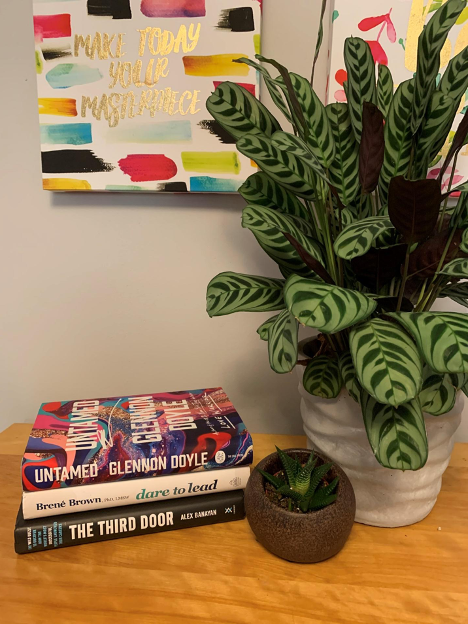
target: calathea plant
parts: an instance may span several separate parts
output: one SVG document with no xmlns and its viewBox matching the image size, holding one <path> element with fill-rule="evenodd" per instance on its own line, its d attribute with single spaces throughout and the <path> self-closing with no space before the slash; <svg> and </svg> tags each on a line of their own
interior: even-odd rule
<svg viewBox="0 0 468 624">
<path fill-rule="evenodd" d="M 241 219 L 267 254 L 278 263 L 283 279 L 222 272 L 208 285 L 207 308 L 210 317 L 243 311 L 278 312 L 258 328 L 259 337 L 267 342 L 271 368 L 278 373 L 288 373 L 298 364 L 298 322 L 319 333 L 309 348 L 303 382 L 309 394 L 332 399 L 344 388 L 360 403 L 369 441 L 378 461 L 388 468 L 417 470 L 426 464 L 428 450 L 423 411 L 438 417 L 453 408 L 457 390 L 464 387 L 468 378 L 468 317 L 460 313 L 432 312 L 431 308 L 438 297 L 449 297 L 468 308 L 468 270 L 468 185 L 452 188 L 457 156 L 467 141 L 468 118 L 465 114 L 453 139 L 450 130 L 468 86 L 468 47 L 451 60 L 441 78 L 439 74 L 440 53 L 449 32 L 466 6 L 465 0 L 449 0 L 435 12 L 419 37 L 417 73 L 394 89 L 392 77 L 386 65 L 376 70 L 370 48 L 361 38 L 347 38 L 344 51 L 347 79 L 344 85 L 348 103 L 322 104 L 308 80 L 259 55 L 264 66 L 246 58 L 239 60 L 260 70 L 273 100 L 294 130 L 285 132 L 270 111 L 243 88 L 228 81 L 220 85 L 206 103 L 211 114 L 237 141 L 237 149 L 257 163 L 260 169 L 239 190 L 247 202 Z M 437 179 L 428 177 L 428 170 L 449 137 L 451 145 Z M 448 203 L 450 191 L 461 191 L 456 207 Z M 444 194 L 441 185 L 452 162 L 452 175 Z M 275 67 L 279 74 L 274 78 L 264 65 Z"/>
</svg>

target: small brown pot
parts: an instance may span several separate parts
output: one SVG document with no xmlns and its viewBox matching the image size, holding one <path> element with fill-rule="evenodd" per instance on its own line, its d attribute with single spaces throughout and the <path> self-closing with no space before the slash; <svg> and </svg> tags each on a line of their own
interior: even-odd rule
<svg viewBox="0 0 468 624">
<path fill-rule="evenodd" d="M 246 513 L 250 526 L 257 539 L 267 550 L 284 559 L 300 563 L 315 563 L 329 558 L 337 554 L 343 547 L 350 533 L 354 521 L 356 506 L 353 488 L 348 478 L 342 469 L 334 463 L 330 473 L 332 478 L 339 477 L 336 502 L 318 511 L 305 514 L 294 513 L 279 507 L 269 500 L 265 492 L 264 478 L 256 468 L 252 472 L 245 491 L 245 501 Z M 277 452 L 265 457 L 257 467 L 274 474 L 283 468 Z M 310 450 L 300 449 L 289 449 L 285 451 L 289 455 L 297 455 L 302 463 L 306 462 L 310 454 Z M 322 462 L 331 462 L 330 458 L 320 453 L 314 452 Z"/>
</svg>

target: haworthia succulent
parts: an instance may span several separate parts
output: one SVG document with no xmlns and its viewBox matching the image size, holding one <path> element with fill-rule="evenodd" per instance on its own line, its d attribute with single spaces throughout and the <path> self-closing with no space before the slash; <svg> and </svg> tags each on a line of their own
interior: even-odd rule
<svg viewBox="0 0 468 624">
<path fill-rule="evenodd" d="M 440 53 L 445 43 L 448 34 L 460 14 L 466 6 L 466 0 L 448 0 L 433 16 L 425 27 L 418 40 L 418 47 L 417 70 L 415 78 L 415 89 L 412 109 L 411 124 L 412 133 L 415 134 L 423 121 L 427 105 L 435 87 L 435 81 L 440 67 Z"/>
<path fill-rule="evenodd" d="M 347 104 L 341 103 L 335 103 L 327 105 L 326 110 L 335 143 L 335 157 L 329 168 L 329 175 L 331 183 L 336 189 L 343 205 L 348 206 L 357 196 L 359 192 L 359 147 L 356 141 L 352 126 Z"/>
<path fill-rule="evenodd" d="M 293 275 L 288 278 L 285 287 L 285 299 L 287 307 L 301 324 L 315 328 L 325 333 L 334 333 L 348 327 L 368 317 L 375 310 L 376 302 L 364 295 L 355 291 Z"/>
<path fill-rule="evenodd" d="M 413 313 L 397 312 L 389 314 L 405 327 L 415 340 L 420 352 L 429 366 L 437 373 L 468 373 L 468 316 L 462 313 L 430 312 Z"/>
<path fill-rule="evenodd" d="M 337 360 L 324 356 L 318 356 L 311 360 L 304 371 L 303 384 L 306 391 L 313 395 L 328 399 L 336 398 L 341 391 L 342 381 L 340 372 Z"/>
<path fill-rule="evenodd" d="M 384 467 L 401 470 L 418 470 L 425 465 L 428 455 L 428 447 L 424 419 L 419 400 L 413 400 L 401 405 L 397 408 L 393 406 L 378 403 L 374 398 L 364 391 L 361 398 L 362 410 L 368 438 L 376 458 Z"/>
<path fill-rule="evenodd" d="M 266 341 L 268 341 L 269 332 L 272 326 L 275 322 L 277 319 L 279 315 L 276 315 L 268 319 L 263 323 L 261 324 L 257 330 L 257 332 L 261 340 Z"/>
<path fill-rule="evenodd" d="M 249 177 L 239 189 L 239 192 L 247 203 L 278 209 L 282 212 L 293 216 L 297 216 L 307 220 L 309 217 L 305 205 L 292 193 L 270 178 L 263 172 L 257 172 Z"/>
<path fill-rule="evenodd" d="M 362 129 L 362 110 L 364 101 L 371 102 L 377 105 L 377 97 L 375 79 L 375 65 L 369 45 L 363 39 L 355 37 L 346 38 L 344 52 L 344 58 L 348 77 L 347 82 L 347 98 L 351 120 L 357 142 L 360 142 Z"/>
<path fill-rule="evenodd" d="M 283 294 L 284 281 L 280 279 L 269 278 L 248 275 L 231 272 L 225 272 L 218 275 L 210 281 L 207 291 L 207 311 L 210 317 L 220 316 L 243 311 L 252 311 L 265 312 L 285 309 Z"/>
<path fill-rule="evenodd" d="M 288 310 L 284 310 L 277 318 L 269 330 L 268 341 L 268 348 L 270 367 L 277 373 L 282 374 L 290 372 L 296 366 L 298 351 L 298 324 L 296 320 Z"/>
<path fill-rule="evenodd" d="M 392 99 L 393 98 L 394 86 L 392 75 L 388 67 L 385 65 L 380 64 L 378 70 L 377 95 L 377 103 L 379 108 L 386 119 L 388 114 Z"/>
<path fill-rule="evenodd" d="M 272 209 L 260 206 L 245 206 L 242 215 L 242 226 L 252 231 L 260 245 L 268 255 L 280 265 L 298 274 L 312 277 L 316 275 L 308 268 L 295 249 L 283 234 L 284 231 L 294 237 L 313 257 L 321 263 L 323 262 L 321 250 L 318 244 L 309 237 L 311 233 L 307 231 L 308 223 L 297 218 L 282 214 Z"/>
<path fill-rule="evenodd" d="M 247 134 L 269 137 L 276 131 L 281 129 L 280 125 L 263 104 L 262 104 L 244 88 L 231 82 L 223 82 L 207 100 L 206 107 L 217 122 L 223 127 L 237 140 Z"/>
<path fill-rule="evenodd" d="M 349 394 L 356 402 L 360 402 L 360 396 L 361 388 L 357 378 L 356 372 L 352 358 L 351 353 L 347 351 L 339 356 L 339 365 L 342 378 L 346 388 Z"/>
<path fill-rule="evenodd" d="M 464 47 L 462 51 L 450 60 L 439 84 L 438 89 L 443 93 L 449 96 L 458 103 L 468 88 L 468 47 Z"/>
<path fill-rule="evenodd" d="M 271 140 L 252 135 L 246 135 L 237 142 L 237 147 L 240 152 L 253 160 L 274 180 L 279 183 L 288 190 L 300 196 L 310 200 L 314 198 L 314 189 L 316 185 L 316 181 L 312 170 L 293 154 L 282 151 L 272 145 Z"/>
<path fill-rule="evenodd" d="M 456 398 L 456 389 L 451 383 L 449 375 L 440 375 L 432 371 L 430 367 L 426 365 L 423 371 L 423 382 L 419 398 L 421 405 L 422 411 L 430 414 L 436 416 L 444 414 L 451 410 L 454 406 Z"/>
<path fill-rule="evenodd" d="M 363 388 L 380 403 L 398 406 L 416 397 L 421 387 L 422 379 L 422 364 L 420 355 L 411 337 L 399 326 L 383 319 L 375 318 L 352 329 L 350 333 L 350 349 L 359 381 Z"/>
<path fill-rule="evenodd" d="M 364 255 L 371 247 L 374 240 L 385 231 L 395 229 L 388 216 L 378 216 L 376 217 L 369 217 L 360 221 L 353 223 L 345 228 L 339 235 L 335 241 L 334 246 L 335 253 L 341 258 L 347 260 Z"/>
<path fill-rule="evenodd" d="M 468 279 L 468 258 L 460 258 L 453 260 L 444 266 L 440 273 L 441 274 L 461 279 Z"/>
<path fill-rule="evenodd" d="M 387 117 L 384 134 L 385 144 L 384 161 L 381 172 L 379 186 L 382 203 L 386 205 L 388 197 L 388 188 L 392 178 L 407 173 L 411 155 L 412 135 L 410 123 L 414 88 L 414 78 L 400 84 L 393 97 Z"/>
</svg>

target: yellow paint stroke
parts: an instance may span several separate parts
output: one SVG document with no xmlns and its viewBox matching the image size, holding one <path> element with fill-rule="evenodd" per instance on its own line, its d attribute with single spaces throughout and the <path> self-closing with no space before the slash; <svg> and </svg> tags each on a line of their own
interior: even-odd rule
<svg viewBox="0 0 468 624">
<path fill-rule="evenodd" d="M 38 74 L 42 74 L 43 69 L 43 65 L 42 58 L 40 52 L 36 50 L 35 53 L 35 57 L 36 73 Z"/>
<path fill-rule="evenodd" d="M 74 179 L 64 178 L 47 178 L 43 180 L 43 186 L 44 190 L 54 191 L 65 190 L 91 190 L 91 184 L 85 180 Z"/>
<path fill-rule="evenodd" d="M 181 156 L 184 170 L 190 172 L 204 173 L 231 174 L 239 175 L 241 167 L 237 152 L 182 152 Z"/>
<path fill-rule="evenodd" d="M 76 101 L 75 99 L 65 98 L 38 98 L 39 114 L 62 116 L 67 116 L 72 117 L 77 116 Z"/>
<path fill-rule="evenodd" d="M 255 53 L 257 54 L 261 54 L 261 35 L 259 34 L 255 34 L 253 38 L 254 42 Z"/>
<path fill-rule="evenodd" d="M 186 75 L 203 77 L 212 76 L 248 76 L 249 72 L 249 66 L 243 63 L 238 63 L 232 62 L 238 59 L 248 57 L 244 54 L 220 54 L 209 56 L 184 56 L 183 61 Z"/>
</svg>

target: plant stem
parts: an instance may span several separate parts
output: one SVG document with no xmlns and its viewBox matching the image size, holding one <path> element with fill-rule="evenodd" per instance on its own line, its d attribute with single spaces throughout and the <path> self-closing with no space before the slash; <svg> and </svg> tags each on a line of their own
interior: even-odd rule
<svg viewBox="0 0 468 624">
<path fill-rule="evenodd" d="M 396 311 L 400 311 L 404 293 L 405 288 L 408 274 L 409 261 L 410 255 L 410 244 L 408 243 L 406 251 L 404 268 L 401 283 L 399 294 Z"/>
<path fill-rule="evenodd" d="M 376 216 L 377 216 L 378 212 L 376 195 L 373 193 L 372 192 L 371 197 L 373 209 L 373 215 Z"/>
<path fill-rule="evenodd" d="M 441 232 L 448 202 L 453 181 L 458 157 L 458 151 L 455 156 L 452 169 L 448 187 L 447 190 L 448 194 L 445 199 L 441 216 L 439 220 L 438 231 Z"/>
<path fill-rule="evenodd" d="M 362 207 L 364 195 L 362 191 L 361 191 L 359 207 L 359 213 L 358 211 L 359 219 L 360 221 L 362 218 Z"/>
</svg>

